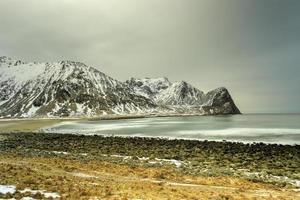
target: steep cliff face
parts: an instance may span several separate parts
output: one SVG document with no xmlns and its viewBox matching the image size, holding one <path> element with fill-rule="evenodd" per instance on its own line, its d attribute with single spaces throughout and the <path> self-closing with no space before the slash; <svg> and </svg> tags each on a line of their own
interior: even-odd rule
<svg viewBox="0 0 300 200">
<path fill-rule="evenodd" d="M 211 91 L 206 94 L 206 101 L 204 105 L 202 107 L 203 109 L 206 114 L 241 114 L 240 110 L 238 109 L 233 100 L 227 89 L 223 87 L 222 87 Z"/>
<path fill-rule="evenodd" d="M 110 114 L 153 114 L 157 113 L 162 114 L 178 113 L 189 114 L 235 114 L 240 113 L 238 109 L 235 105 L 227 89 L 221 88 L 212 91 L 205 94 L 200 90 L 183 81 L 172 83 L 166 78 L 146 79 L 132 79 L 123 83 L 114 79 L 95 69 L 79 62 L 67 61 L 63 61 L 55 63 L 33 63 L 16 60 L 6 57 L 0 57 L 0 117 L 30 117 L 41 116 L 45 117 L 58 116 L 96 116 Z"/>
</svg>

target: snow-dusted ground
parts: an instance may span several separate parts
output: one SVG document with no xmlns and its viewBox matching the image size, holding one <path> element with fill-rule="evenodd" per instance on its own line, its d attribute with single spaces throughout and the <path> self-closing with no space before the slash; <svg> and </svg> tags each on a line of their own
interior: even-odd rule
<svg viewBox="0 0 300 200">
<path fill-rule="evenodd" d="M 36 200 L 34 198 L 30 197 L 22 197 L 21 200 Z"/>
<path fill-rule="evenodd" d="M 41 193 L 45 198 L 60 198 L 60 195 L 58 193 L 54 192 L 50 192 L 43 190 L 35 190 L 28 188 L 26 188 L 22 190 L 19 190 L 20 193 L 28 193 L 26 192 L 33 194 Z"/>
<path fill-rule="evenodd" d="M 251 172 L 248 170 L 241 169 L 237 171 L 241 174 L 246 177 L 252 179 L 262 179 L 266 181 L 267 182 L 277 182 L 288 183 L 296 187 L 295 191 L 299 191 L 300 193 L 300 180 L 287 177 L 288 176 L 277 176 L 270 174 L 268 174 L 260 172 Z"/>
<path fill-rule="evenodd" d="M 16 186 L 12 185 L 0 185 L 0 193 L 3 194 L 8 194 L 9 193 L 14 194 L 16 191 Z"/>
<path fill-rule="evenodd" d="M 70 173 L 74 176 L 75 176 L 83 178 L 99 178 L 97 176 L 91 175 L 85 173 L 79 172 L 75 172 L 77 173 Z"/>
<path fill-rule="evenodd" d="M 66 155 L 70 154 L 68 152 L 58 151 L 52 151 L 52 153 L 57 154 L 61 154 Z"/>
<path fill-rule="evenodd" d="M 102 156 L 107 157 L 119 158 L 123 160 L 133 160 L 144 161 L 150 164 L 161 164 L 159 165 L 169 164 L 174 165 L 178 168 L 182 166 L 183 165 L 187 165 L 191 163 L 183 161 L 172 159 L 162 159 L 156 158 L 152 159 L 149 157 L 145 157 L 131 156 L 115 154 L 111 155 L 106 154 L 102 154 Z M 55 151 L 49 151 L 49 153 L 59 154 L 64 155 L 70 155 L 70 153 L 69 152 Z M 83 156 L 87 156 L 89 154 L 85 153 L 80 153 L 79 155 Z M 78 174 L 76 175 L 80 176 L 80 174 Z"/>
<path fill-rule="evenodd" d="M 173 165 L 177 168 L 183 167 L 189 167 L 192 163 L 188 161 L 184 161 L 173 159 L 166 159 L 156 158 L 152 159 L 149 157 L 142 157 L 126 155 L 112 154 L 113 155 L 103 154 L 101 155 L 105 157 L 110 157 L 123 160 L 124 162 L 133 161 L 138 161 L 147 163 L 153 165 Z M 243 176 L 249 178 L 257 178 L 271 181 L 279 182 L 288 183 L 296 187 L 295 191 L 300 192 L 300 180 L 296 179 L 294 179 L 284 176 L 275 176 L 271 174 L 266 174 L 258 172 L 252 172 L 242 169 L 237 171 L 239 172 L 238 173 Z M 95 176 L 86 174 L 84 173 L 78 172 L 76 173 L 72 173 L 72 175 L 84 178 L 98 178 Z M 66 155 L 70 155 L 70 153 L 68 152 L 52 151 L 48 153 L 52 153 Z M 84 156 L 88 156 L 88 154 L 86 153 L 79 153 L 79 155 Z M 203 172 L 207 171 L 207 169 L 206 168 Z M 235 171 L 232 172 L 235 173 Z"/>
<path fill-rule="evenodd" d="M 23 193 L 30 193 L 34 195 L 35 194 L 40 193 L 46 198 L 60 198 L 60 195 L 58 193 L 54 192 L 49 192 L 45 190 L 35 190 L 28 188 L 26 188 L 22 190 L 18 190 L 18 192 Z M 0 194 L 9 194 L 7 193 L 13 194 L 17 192 L 16 187 L 15 185 L 0 185 Z M 22 200 L 30 200 L 34 198 L 28 197 L 23 197 Z"/>
<path fill-rule="evenodd" d="M 187 165 L 190 163 L 188 162 L 172 159 L 162 159 L 156 158 L 152 159 L 148 157 L 145 157 L 129 156 L 115 154 L 113 155 L 102 154 L 103 156 L 108 157 L 108 156 L 118 158 L 125 160 L 136 160 L 136 159 L 140 161 L 144 161 L 150 164 L 158 164 L 162 165 L 167 164 L 175 165 L 178 168 L 182 166 L 183 165 Z"/>
</svg>

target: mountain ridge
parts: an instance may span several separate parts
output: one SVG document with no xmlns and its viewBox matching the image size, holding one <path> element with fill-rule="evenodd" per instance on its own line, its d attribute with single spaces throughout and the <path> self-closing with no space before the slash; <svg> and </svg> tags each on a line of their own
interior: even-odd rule
<svg viewBox="0 0 300 200">
<path fill-rule="evenodd" d="M 166 77 L 154 79 L 130 79 L 129 81 L 123 82 L 116 80 L 94 68 L 87 65 L 81 62 L 69 61 L 51 62 L 26 62 L 6 57 L 0 57 L 0 117 L 52 117 L 85 116 L 93 117 L 111 114 L 123 115 L 126 114 L 140 114 L 144 115 L 151 114 L 214 114 L 240 114 L 239 110 L 235 105 L 227 89 L 221 90 L 224 94 L 219 97 L 219 101 L 215 99 L 217 92 L 211 92 L 209 98 L 200 90 L 185 82 L 179 82 L 171 83 Z"/>
</svg>

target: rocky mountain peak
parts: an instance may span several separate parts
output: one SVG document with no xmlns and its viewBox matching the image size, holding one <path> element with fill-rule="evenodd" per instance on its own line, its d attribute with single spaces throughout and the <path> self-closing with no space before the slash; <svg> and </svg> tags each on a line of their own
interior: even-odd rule
<svg viewBox="0 0 300 200">
<path fill-rule="evenodd" d="M 131 79 L 126 81 L 125 84 L 129 86 L 131 88 L 138 94 L 142 96 L 144 96 L 148 98 L 151 98 L 157 94 L 161 91 L 167 89 L 171 84 L 169 80 L 165 77 L 161 77 L 157 78 L 146 78 L 142 79 L 132 78 Z"/>
<path fill-rule="evenodd" d="M 0 56 L 0 62 L 5 62 L 10 61 L 15 59 L 10 58 L 12 57 L 4 56 Z"/>
<path fill-rule="evenodd" d="M 5 56 L 1 56 L 0 59 L 1 66 L 5 66 L 3 65 L 1 64 L 6 64 L 8 66 L 6 67 L 21 65 L 19 64 L 23 64 L 26 63 L 20 60 L 16 60 L 12 58 Z"/>
<path fill-rule="evenodd" d="M 193 86 L 184 81 L 177 81 L 179 82 L 174 82 L 172 85 L 172 87 L 179 89 L 177 90 L 187 91 L 189 87 L 190 88 L 193 87 Z"/>
<path fill-rule="evenodd" d="M 88 67 L 87 65 L 81 62 L 74 61 L 64 60 L 65 61 L 60 61 L 59 64 L 65 67 L 71 67 L 69 66 L 78 67 Z"/>
<path fill-rule="evenodd" d="M 0 116 L 22 117 L 45 116 L 93 116 L 116 113 L 120 114 L 145 112 L 149 110 L 153 109 L 157 106 L 150 100 L 135 94 L 132 90 L 120 82 L 91 67 L 79 62 L 67 61 L 62 61 L 55 63 L 31 63 L 17 65 L 16 69 L 0 68 L 0 94 L 2 98 L 0 100 Z"/>
<path fill-rule="evenodd" d="M 0 57 L 0 117 L 30 117 L 41 116 L 45 117 L 58 116 L 96 116 L 108 114 L 146 114 L 161 113 L 168 114 L 172 113 L 195 114 L 235 114 L 240 113 L 238 109 L 235 105 L 227 89 L 223 87 L 211 91 L 206 94 L 184 81 L 171 83 L 166 77 L 137 79 L 132 78 L 124 83 L 114 79 L 94 68 L 86 65 L 84 63 L 71 61 L 63 61 L 51 63 L 39 63 L 33 62 L 27 63 L 6 57 Z"/>
</svg>

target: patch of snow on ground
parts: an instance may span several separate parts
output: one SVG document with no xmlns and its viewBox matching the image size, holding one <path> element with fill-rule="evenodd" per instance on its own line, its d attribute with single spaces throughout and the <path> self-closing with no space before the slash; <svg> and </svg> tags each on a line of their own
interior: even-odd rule
<svg viewBox="0 0 300 200">
<path fill-rule="evenodd" d="M 156 158 L 153 160 L 152 160 L 148 157 L 136 157 L 138 161 L 146 161 L 150 164 L 162 164 L 160 165 L 166 164 L 166 163 L 175 165 L 178 168 L 182 166 L 182 164 L 189 164 L 187 163 L 179 160 L 171 159 L 162 159 Z M 127 156 L 115 154 L 109 156 L 113 157 L 120 158 L 124 160 L 133 159 L 134 157 L 132 156 Z M 105 154 L 102 154 L 102 156 L 108 157 L 109 155 Z"/>
<path fill-rule="evenodd" d="M 67 152 L 57 151 L 52 151 L 52 153 L 57 154 L 61 154 L 66 155 L 71 154 Z"/>
<path fill-rule="evenodd" d="M 240 171 L 249 178 L 259 178 L 271 181 L 273 181 L 287 183 L 292 185 L 297 188 L 293 190 L 299 192 L 300 192 L 300 180 L 296 179 L 292 179 L 286 176 L 277 176 L 270 174 L 264 174 L 260 172 L 251 172 L 242 170 L 238 170 Z"/>
<path fill-rule="evenodd" d="M 14 185 L 0 185 L 0 194 L 8 194 L 9 193 L 14 194 L 16 191 L 16 186 Z"/>
<path fill-rule="evenodd" d="M 43 192 L 42 194 L 47 198 L 60 198 L 60 195 L 58 193 L 54 192 Z"/>
<path fill-rule="evenodd" d="M 300 188 L 300 180 L 294 180 L 294 184 L 295 186 Z"/>
<path fill-rule="evenodd" d="M 23 197 L 19 200 L 36 200 L 34 198 L 30 197 Z"/>
<path fill-rule="evenodd" d="M 35 194 L 40 193 L 46 198 L 60 198 L 60 195 L 58 193 L 54 192 L 48 192 L 44 190 L 33 190 L 29 188 L 25 188 L 24 190 L 19 190 L 20 193 L 24 193 L 28 192 L 32 194 Z"/>
<path fill-rule="evenodd" d="M 71 174 L 78 177 L 87 178 L 97 178 L 99 177 L 87 174 L 80 172 L 76 172 L 78 173 L 73 173 Z"/>
<path fill-rule="evenodd" d="M 185 162 L 173 159 L 161 159 L 155 158 L 155 160 L 153 161 L 148 161 L 148 163 L 153 164 L 160 164 L 162 165 L 166 163 L 175 165 L 177 168 L 181 167 L 183 163 L 184 164 L 188 164 L 186 163 Z"/>
<path fill-rule="evenodd" d="M 129 156 L 115 155 L 111 155 L 111 157 L 113 157 L 122 158 L 126 160 L 127 159 L 131 159 L 132 157 L 133 156 Z"/>
<path fill-rule="evenodd" d="M 161 161 L 168 162 L 175 165 L 176 167 L 180 167 L 182 165 L 182 161 L 177 160 L 173 159 L 157 159 L 156 157 L 156 160 Z"/>
</svg>

